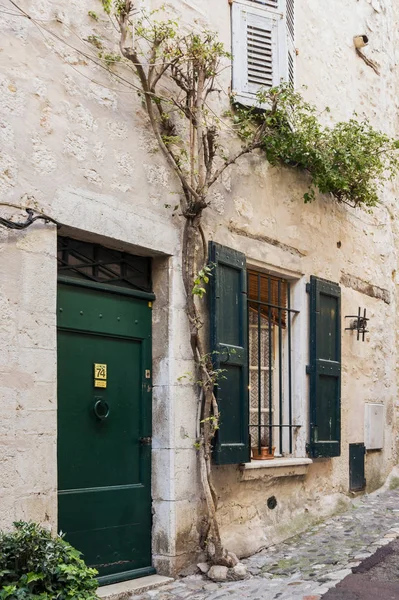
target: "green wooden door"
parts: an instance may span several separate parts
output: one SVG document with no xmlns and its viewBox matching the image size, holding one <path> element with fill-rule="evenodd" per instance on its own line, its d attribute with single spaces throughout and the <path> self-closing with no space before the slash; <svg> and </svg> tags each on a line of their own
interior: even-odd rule
<svg viewBox="0 0 399 600">
<path fill-rule="evenodd" d="M 101 584 L 124 580 L 155 572 L 151 565 L 151 447 L 148 439 L 151 435 L 151 309 L 147 300 L 76 286 L 59 284 L 58 304 L 58 513 L 59 529 L 65 532 L 67 540 L 82 552 L 86 563 L 99 571 Z"/>
</svg>

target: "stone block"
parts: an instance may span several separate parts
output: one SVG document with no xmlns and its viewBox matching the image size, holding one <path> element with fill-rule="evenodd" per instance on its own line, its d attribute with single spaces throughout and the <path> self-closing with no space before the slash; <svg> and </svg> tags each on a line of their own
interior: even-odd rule
<svg viewBox="0 0 399 600">
<path fill-rule="evenodd" d="M 174 465 L 174 456 L 173 449 L 158 449 L 154 448 L 152 452 L 152 496 L 154 500 L 173 501 L 175 500 L 175 488 Z"/>
<path fill-rule="evenodd" d="M 197 498 L 199 493 L 197 471 L 197 457 L 195 449 L 153 449 L 152 460 L 153 471 L 152 475 L 153 485 L 152 492 L 154 500 L 175 501 Z"/>
<path fill-rule="evenodd" d="M 17 494 L 22 495 L 35 492 L 40 493 L 44 493 L 57 488 L 57 463 L 56 430 L 52 436 L 44 435 L 31 435 L 27 436 L 22 433 L 16 438 L 16 458 L 15 489 Z"/>
<path fill-rule="evenodd" d="M 199 510 L 201 505 L 198 502 L 199 494 L 191 500 L 181 500 L 175 502 L 176 520 L 176 554 L 190 554 L 193 556 L 197 556 L 199 552 L 199 538 L 200 520 L 201 516 Z"/>
<path fill-rule="evenodd" d="M 31 376 L 34 382 L 52 382 L 56 380 L 57 367 L 56 360 L 56 349 L 48 350 L 37 348 L 21 348 L 18 357 L 18 367 L 23 376 Z"/>
<path fill-rule="evenodd" d="M 2 490 L 0 496 L 0 504 L 1 508 L 0 515 L 0 530 L 11 530 L 12 524 L 16 519 L 15 512 L 15 499 L 14 494 L 12 489 Z"/>
<path fill-rule="evenodd" d="M 20 290 L 20 304 L 28 311 L 34 307 L 34 313 L 49 313 L 53 315 L 53 321 L 55 324 L 56 306 L 57 280 L 57 264 L 55 254 L 52 256 L 41 254 L 25 253 L 21 275 Z"/>
<path fill-rule="evenodd" d="M 14 440 L 12 434 L 8 438 L 3 436 L 0 437 L 0 454 L 1 458 L 0 465 L 0 488 L 4 494 L 6 489 L 8 494 L 12 493 L 15 483 L 15 469 L 16 465 L 15 462 L 16 452 Z"/>
<path fill-rule="evenodd" d="M 18 331 L 16 339 L 16 343 L 18 347 L 29 348 L 38 348 L 52 350 L 56 350 L 56 316 L 41 312 L 33 316 L 31 311 L 20 310 L 17 317 Z"/>
<path fill-rule="evenodd" d="M 16 435 L 41 435 L 54 436 L 57 430 L 57 414 L 56 410 L 18 410 L 16 414 L 15 425 Z"/>
<path fill-rule="evenodd" d="M 170 335 L 169 328 L 170 312 L 168 308 L 160 308 L 154 304 L 154 308 L 152 313 L 153 335 L 153 342 L 152 355 L 154 363 L 162 359 L 169 354 L 169 343 Z"/>
<path fill-rule="evenodd" d="M 56 226 L 52 225 L 53 224 L 47 225 L 39 222 L 35 227 L 32 227 L 20 232 L 16 241 L 15 247 L 20 251 L 29 252 L 39 254 L 41 258 L 43 255 L 47 255 L 54 260 L 56 255 L 56 243 L 57 233 Z"/>
<path fill-rule="evenodd" d="M 161 310 L 164 308 L 169 309 L 170 305 L 170 270 L 169 263 L 171 262 L 169 258 L 162 258 L 153 259 L 153 268 L 152 272 L 153 284 L 153 289 L 156 296 L 156 300 L 154 304 L 154 309 Z"/>
<path fill-rule="evenodd" d="M 17 495 L 15 502 L 15 519 L 18 520 L 33 521 L 45 525 L 50 525 L 53 533 L 58 533 L 57 526 L 57 495 L 55 491 L 43 493 L 38 492 L 24 495 Z"/>
<path fill-rule="evenodd" d="M 190 343 L 190 333 L 186 310 L 182 309 L 175 309 L 171 315 L 170 322 L 170 345 L 172 356 L 178 359 L 182 359 L 184 360 L 191 359 L 192 355 L 192 351 Z"/>
<path fill-rule="evenodd" d="M 177 417 L 174 422 L 174 438 L 176 448 L 192 450 L 196 441 L 197 419 L 197 413 L 198 399 L 192 384 L 174 386 L 171 390 L 171 396 L 174 406 L 175 413 Z"/>
<path fill-rule="evenodd" d="M 7 410 L 13 412 L 15 411 L 19 403 L 20 397 L 18 390 L 11 387 L 7 387 L 2 385 L 4 377 L 3 373 L 0 372 L 0 391 L 1 405 L 3 410 Z"/>
<path fill-rule="evenodd" d="M 186 500 L 197 500 L 201 493 L 198 472 L 198 461 L 197 452 L 194 447 L 187 449 L 176 449 L 174 460 L 175 497 L 175 501 Z"/>
<path fill-rule="evenodd" d="M 154 500 L 153 503 L 153 520 L 152 543 L 152 551 L 154 555 L 161 555 L 167 558 L 175 555 L 176 525 L 176 503 L 168 501 Z M 167 570 L 161 572 L 161 574 L 168 574 Z"/>
<path fill-rule="evenodd" d="M 16 413 L 15 409 L 4 408 L 1 413 L 0 426 L 0 439 L 5 438 L 11 439 L 15 432 L 16 422 Z"/>
<path fill-rule="evenodd" d="M 31 410 L 40 410 L 45 411 L 57 409 L 57 385 L 55 379 L 53 381 L 45 382 L 36 381 L 30 386 L 23 389 L 19 395 L 18 400 L 21 409 L 28 411 Z"/>
<path fill-rule="evenodd" d="M 152 445 L 153 449 L 166 448 L 173 448 L 174 446 L 172 425 L 174 413 L 173 408 L 173 400 L 171 396 L 171 390 L 174 389 L 166 385 L 162 385 L 158 386 L 154 386 L 153 391 L 152 436 L 153 440 Z"/>
</svg>

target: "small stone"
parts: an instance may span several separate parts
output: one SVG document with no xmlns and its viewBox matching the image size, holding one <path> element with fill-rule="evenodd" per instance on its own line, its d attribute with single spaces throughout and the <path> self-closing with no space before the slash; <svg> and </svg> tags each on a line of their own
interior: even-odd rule
<svg viewBox="0 0 399 600">
<path fill-rule="evenodd" d="M 248 575 L 246 566 L 241 563 L 239 563 L 234 567 L 228 570 L 228 579 L 236 581 L 241 580 L 247 579 Z"/>
<path fill-rule="evenodd" d="M 209 570 L 206 575 L 212 580 L 216 582 L 223 582 L 227 580 L 228 572 L 229 569 L 227 567 L 219 565 L 213 565 Z"/>
<path fill-rule="evenodd" d="M 198 568 L 203 574 L 207 574 L 210 569 L 210 564 L 205 562 L 204 562 L 196 564 Z"/>
<path fill-rule="evenodd" d="M 236 554 L 232 552 L 228 552 L 227 555 L 231 558 L 232 562 L 232 567 L 234 567 L 239 564 L 239 560 Z"/>
</svg>

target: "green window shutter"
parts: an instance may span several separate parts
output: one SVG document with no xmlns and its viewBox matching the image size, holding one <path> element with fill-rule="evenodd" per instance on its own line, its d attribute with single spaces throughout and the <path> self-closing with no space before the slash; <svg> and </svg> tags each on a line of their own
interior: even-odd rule
<svg viewBox="0 0 399 600">
<path fill-rule="evenodd" d="M 308 370 L 310 377 L 310 443 L 308 447 L 309 454 L 313 457 L 335 457 L 340 455 L 340 431 L 341 427 L 340 410 L 341 384 L 341 293 L 339 285 L 316 277 L 312 276 L 308 288 L 310 295 L 310 363 Z"/>
<path fill-rule="evenodd" d="M 248 378 L 247 333 L 247 283 L 245 255 L 232 249 L 210 242 L 209 247 L 210 261 L 215 265 L 210 282 L 210 295 L 211 305 L 210 322 L 211 346 L 215 368 L 224 370 L 219 379 L 215 390 L 220 412 L 220 426 L 215 440 L 214 451 L 215 464 L 235 464 L 250 461 L 249 436 Z"/>
</svg>

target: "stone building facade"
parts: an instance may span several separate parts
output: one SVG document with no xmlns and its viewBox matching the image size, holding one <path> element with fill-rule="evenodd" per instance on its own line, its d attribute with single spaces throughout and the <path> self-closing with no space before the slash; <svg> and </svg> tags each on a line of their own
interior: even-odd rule
<svg viewBox="0 0 399 600">
<path fill-rule="evenodd" d="M 18 207 L 31 206 L 55 218 L 62 226 L 38 223 L 23 231 L 0 230 L 0 390 L 2 407 L 0 421 L 0 528 L 7 528 L 17 519 L 33 520 L 58 527 L 60 464 L 68 471 L 73 460 L 84 471 L 79 459 L 57 454 L 57 383 L 66 371 L 70 386 L 81 386 L 79 364 L 75 376 L 57 356 L 60 346 L 62 296 L 57 305 L 57 241 L 72 240 L 151 260 L 152 289 L 141 296 L 151 311 L 152 358 L 139 377 L 151 377 L 152 426 L 144 434 L 152 439 L 151 461 L 152 481 L 144 534 L 152 544 L 150 565 L 162 574 L 176 574 L 194 561 L 198 553 L 202 506 L 196 454 L 196 400 L 191 383 L 181 375 L 193 371 L 181 271 L 182 220 L 167 207 L 176 205 L 177 182 L 157 149 L 138 95 L 120 79 L 110 76 L 90 59 L 96 52 L 86 39 L 93 35 L 116 39 L 96 0 L 49 1 L 21 0 L 20 5 L 30 19 L 6 1 L 0 12 L 0 215 L 25 219 Z M 291 308 L 297 311 L 291 322 L 291 397 L 292 451 L 276 443 L 275 459 L 214 466 L 214 477 L 219 499 L 219 520 L 224 542 L 241 557 L 281 541 L 319 518 L 346 507 L 350 493 L 350 456 L 355 444 L 367 444 L 364 465 L 368 492 L 382 485 L 398 458 L 397 341 L 397 264 L 396 183 L 387 186 L 380 206 L 370 214 L 319 196 L 311 205 L 302 203 L 307 186 L 306 176 L 293 170 L 270 167 L 262 155 L 254 154 L 230 169 L 211 192 L 212 202 L 205 218 L 207 239 L 245 255 L 248 269 L 291 285 Z M 332 108 L 326 120 L 350 119 L 354 111 L 370 118 L 374 126 L 395 137 L 398 130 L 397 36 L 399 13 L 394 0 L 372 0 L 324 2 L 301 0 L 295 6 L 295 84 L 319 109 Z M 341 295 L 341 449 L 339 457 L 310 458 L 308 445 L 311 435 L 308 374 L 311 309 L 306 286 L 312 277 L 334 282 Z M 264 3 L 253 0 L 172 0 L 166 9 L 184 24 L 212 27 L 229 49 L 232 43 L 232 10 L 264 11 Z M 353 36 L 366 33 L 371 41 L 366 51 L 379 65 L 379 76 L 354 53 Z M 367 309 L 368 327 L 364 342 L 345 329 L 358 308 Z M 101 388 L 95 388 L 97 407 L 101 423 L 106 412 Z M 82 434 L 72 418 L 70 440 Z M 231 87 L 231 71 L 223 72 L 225 91 Z M 258 331 L 270 327 L 271 307 Z M 228 94 L 220 98 L 220 112 L 228 107 Z M 282 366 L 275 362 L 263 368 L 270 373 Z M 273 396 L 270 414 L 279 409 Z M 74 320 L 66 329 L 80 331 Z M 88 15 L 91 10 L 100 16 L 98 22 Z M 96 479 L 87 489 L 101 487 Z"/>
</svg>

